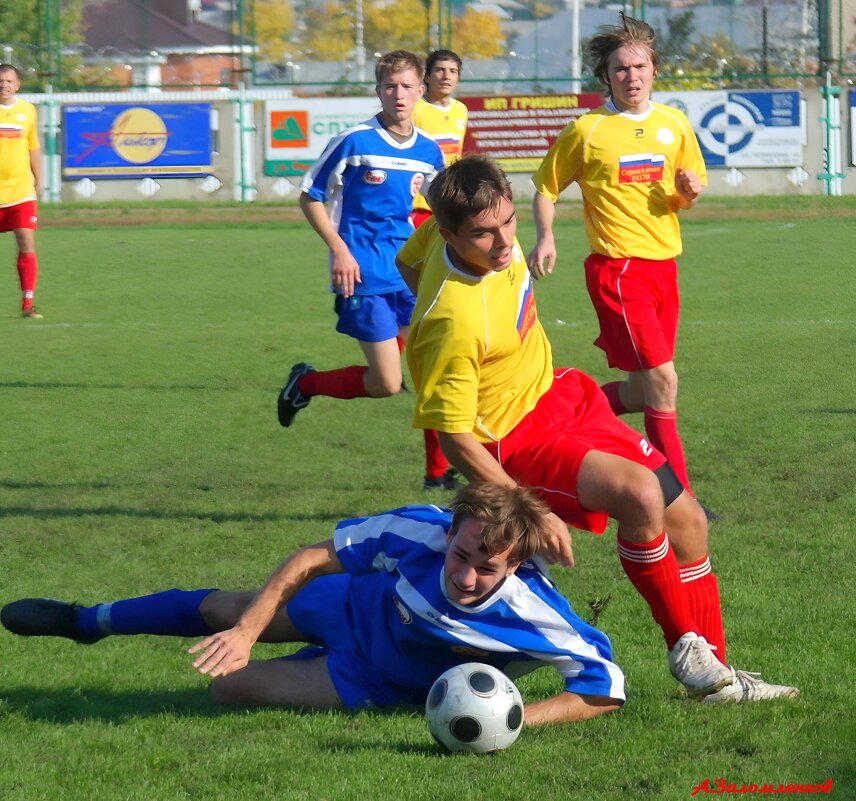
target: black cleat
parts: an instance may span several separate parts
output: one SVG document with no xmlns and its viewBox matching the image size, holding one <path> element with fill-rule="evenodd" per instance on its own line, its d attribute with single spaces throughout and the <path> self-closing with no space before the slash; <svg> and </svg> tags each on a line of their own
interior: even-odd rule
<svg viewBox="0 0 856 801">
<path fill-rule="evenodd" d="M 307 363 L 297 363 L 292 368 L 287 381 L 285 385 L 279 394 L 277 407 L 279 424 L 284 427 L 289 427 L 298 411 L 308 405 L 311 399 L 300 392 L 298 385 L 299 379 L 303 376 L 316 371 Z"/>
<path fill-rule="evenodd" d="M 423 484 L 423 490 L 428 491 L 438 490 L 451 491 L 455 491 L 461 487 L 460 474 L 455 468 L 451 467 L 445 473 L 440 476 L 433 478 L 425 478 Z"/>
<path fill-rule="evenodd" d="M 709 524 L 720 520 L 721 516 L 717 513 L 708 507 L 703 503 L 701 501 L 697 501 L 701 507 Z"/>
<path fill-rule="evenodd" d="M 85 637 L 80 634 L 77 622 L 80 606 L 51 599 L 41 598 L 31 598 L 16 601 L 6 605 L 0 611 L 0 621 L 6 629 L 21 636 L 53 636 L 69 638 L 80 644 L 93 644 L 103 637 Z"/>
</svg>

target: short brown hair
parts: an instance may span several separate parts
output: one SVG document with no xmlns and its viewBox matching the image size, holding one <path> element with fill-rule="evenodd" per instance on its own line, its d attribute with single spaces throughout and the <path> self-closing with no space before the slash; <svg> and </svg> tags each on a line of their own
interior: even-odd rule
<svg viewBox="0 0 856 801">
<path fill-rule="evenodd" d="M 608 61 L 611 54 L 616 50 L 624 46 L 640 46 L 648 51 L 656 74 L 659 70 L 659 58 L 655 49 L 655 34 L 653 29 L 644 21 L 625 16 L 622 12 L 621 17 L 622 24 L 617 26 L 606 26 L 601 28 L 601 32 L 592 37 L 587 48 L 592 60 L 592 67 L 594 75 L 603 83 L 609 87 L 608 70 Z"/>
<path fill-rule="evenodd" d="M 512 190 L 505 174 L 495 162 L 483 155 L 475 154 L 463 157 L 442 171 L 429 186 L 427 197 L 430 206 L 439 226 L 455 232 L 466 219 L 498 207 L 503 198 L 513 203 Z"/>
<path fill-rule="evenodd" d="M 399 73 L 412 68 L 417 74 L 418 83 L 422 83 L 424 79 L 425 69 L 422 59 L 412 52 L 404 50 L 394 50 L 381 56 L 376 63 L 375 68 L 376 83 L 380 84 L 385 76 Z"/>
<path fill-rule="evenodd" d="M 453 511 L 452 532 L 456 531 L 464 520 L 471 518 L 483 523 L 483 540 L 488 553 L 494 556 L 510 550 L 508 562 L 519 563 L 531 557 L 541 549 L 547 530 L 546 516 L 550 510 L 547 504 L 529 489 L 521 486 L 511 488 L 479 481 L 470 483 L 458 491 L 449 508 Z"/>
</svg>

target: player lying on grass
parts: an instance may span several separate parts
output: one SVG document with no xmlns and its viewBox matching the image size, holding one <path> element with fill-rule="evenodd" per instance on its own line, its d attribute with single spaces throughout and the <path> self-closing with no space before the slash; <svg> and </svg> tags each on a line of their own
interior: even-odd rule
<svg viewBox="0 0 856 801">
<path fill-rule="evenodd" d="M 572 367 L 554 371 L 550 344 L 538 319 L 531 277 L 516 238 L 516 219 L 509 182 L 497 165 L 484 157 L 467 156 L 446 168 L 427 190 L 434 217 L 413 233 L 398 256 L 399 270 L 417 295 L 406 352 L 417 393 L 414 426 L 438 430 L 441 446 L 452 464 L 468 478 L 508 486 L 523 485 L 536 488 L 552 509 L 549 547 L 555 560 L 573 564 L 566 523 L 601 534 L 611 517 L 618 521 L 618 550 L 623 570 L 647 603 L 665 636 L 671 672 L 691 692 L 711 702 L 758 700 L 799 695 L 795 688 L 769 684 L 727 665 L 718 587 L 707 552 L 707 521 L 699 503 L 685 490 L 661 453 L 613 414 L 606 397 L 593 379 Z"/>
<path fill-rule="evenodd" d="M 554 666 L 564 677 L 564 692 L 524 706 L 527 725 L 585 720 L 619 708 L 624 700 L 624 675 L 612 661 L 608 637 L 576 616 L 569 603 L 530 558 L 540 549 L 547 507 L 529 490 L 474 483 L 460 490 L 448 511 L 428 505 L 404 507 L 384 514 L 340 522 L 332 539 L 296 550 L 273 574 L 257 595 L 207 590 L 167 592 L 87 607 L 44 599 L 23 599 L 4 606 L 0 614 L 3 625 L 16 634 L 61 636 L 89 645 L 111 634 L 207 636 L 191 648 L 196 669 L 212 677 L 214 699 L 230 704 L 353 709 L 402 703 L 423 703 L 436 677 L 454 665 L 474 661 L 490 663 L 514 678 L 544 665 Z M 251 648 L 256 641 L 315 643 L 292 657 L 249 662 Z"/>
</svg>

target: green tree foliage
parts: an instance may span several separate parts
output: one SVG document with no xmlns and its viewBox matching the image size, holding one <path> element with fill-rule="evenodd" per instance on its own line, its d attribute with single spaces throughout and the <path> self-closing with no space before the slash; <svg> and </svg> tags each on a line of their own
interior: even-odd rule
<svg viewBox="0 0 856 801">
<path fill-rule="evenodd" d="M 47 83 L 74 85 L 83 82 L 79 56 L 59 55 L 61 46 L 65 52 L 83 42 L 82 8 L 84 0 L 4 0 L 0 0 L 0 46 L 11 48 L 10 61 L 23 72 L 22 87 L 26 90 L 37 90 Z M 4 61 L 8 53 L 2 53 Z"/>
</svg>

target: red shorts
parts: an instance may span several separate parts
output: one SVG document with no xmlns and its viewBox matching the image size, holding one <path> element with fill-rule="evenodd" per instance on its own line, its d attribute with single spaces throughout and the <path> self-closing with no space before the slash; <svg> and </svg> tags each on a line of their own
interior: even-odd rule
<svg viewBox="0 0 856 801">
<path fill-rule="evenodd" d="M 422 224 L 428 220 L 433 216 L 431 211 L 427 209 L 423 209 L 414 209 L 411 211 L 410 218 L 415 228 L 419 228 Z"/>
<path fill-rule="evenodd" d="M 655 449 L 636 431 L 618 419 L 613 413 L 605 396 L 596 382 L 583 372 L 570 368 L 557 371 L 551 387 L 534 408 L 502 441 L 484 445 L 513 479 L 538 491 L 557 516 L 570 525 L 599 534 L 605 530 L 608 523 L 608 513 L 584 509 L 579 503 L 576 493 L 577 478 L 583 458 L 592 450 L 613 454 L 655 470 L 666 462 L 665 457 Z"/>
<path fill-rule="evenodd" d="M 609 366 L 629 372 L 656 367 L 674 359 L 680 303 L 677 276 L 677 265 L 674 259 L 659 261 L 630 258 L 613 259 L 599 254 L 591 254 L 585 261 L 586 281 L 588 290 L 600 323 L 600 335 L 593 343 L 605 351 Z"/>
<path fill-rule="evenodd" d="M 37 230 L 38 213 L 36 201 L 33 200 L 20 203 L 10 206 L 0 208 L 0 232 L 8 232 L 20 229 L 26 229 Z"/>
</svg>

